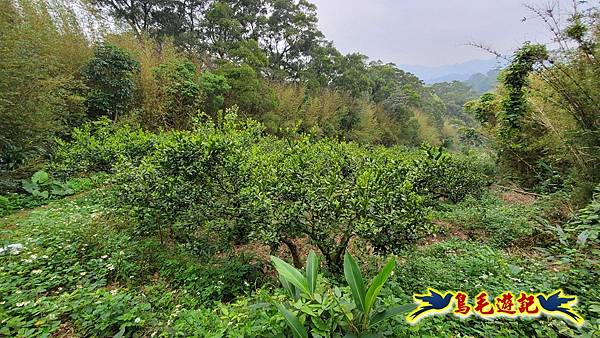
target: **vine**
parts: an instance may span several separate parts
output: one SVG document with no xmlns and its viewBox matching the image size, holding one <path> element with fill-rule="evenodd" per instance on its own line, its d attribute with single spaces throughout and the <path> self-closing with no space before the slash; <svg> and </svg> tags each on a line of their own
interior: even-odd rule
<svg viewBox="0 0 600 338">
<path fill-rule="evenodd" d="M 522 127 L 522 123 L 527 111 L 527 103 L 524 89 L 528 83 L 528 76 L 534 69 L 534 65 L 547 59 L 548 55 L 546 47 L 542 45 L 526 43 L 523 47 L 516 52 L 511 63 L 504 72 L 503 84 L 507 91 L 507 96 L 502 102 L 502 110 L 499 117 L 499 135 L 502 140 L 509 144 L 512 149 L 520 147 L 516 139 Z"/>
</svg>

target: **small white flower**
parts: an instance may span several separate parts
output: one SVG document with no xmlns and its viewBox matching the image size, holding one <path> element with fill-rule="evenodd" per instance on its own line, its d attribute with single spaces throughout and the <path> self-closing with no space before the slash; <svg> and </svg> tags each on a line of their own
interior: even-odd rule
<svg viewBox="0 0 600 338">
<path fill-rule="evenodd" d="M 80 274 L 81 276 L 85 276 L 86 274 L 86 272 L 81 272 Z"/>
<path fill-rule="evenodd" d="M 103 255 L 102 254 L 101 259 L 107 259 L 108 257 L 108 255 Z"/>
<path fill-rule="evenodd" d="M 46 259 L 50 258 L 46 255 L 41 256 L 45 259 Z"/>
<path fill-rule="evenodd" d="M 31 256 L 30 254 L 30 259 L 34 260 L 37 259 L 37 255 L 33 254 Z"/>
<path fill-rule="evenodd" d="M 120 255 L 124 255 L 125 254 L 123 250 L 122 249 L 119 253 Z"/>
<path fill-rule="evenodd" d="M 142 320 L 138 317 L 136 317 L 134 321 L 136 323 L 138 323 Z"/>
<path fill-rule="evenodd" d="M 36 270 L 32 270 L 32 274 L 39 274 L 43 271 L 38 269 Z"/>
<path fill-rule="evenodd" d="M 111 295 L 113 295 L 113 296 L 117 294 L 118 292 L 118 290 L 116 289 L 112 289 L 114 290 L 110 290 Z"/>
<path fill-rule="evenodd" d="M 109 264 L 108 263 L 107 268 L 109 271 L 113 271 L 114 270 L 114 266 L 113 264 Z"/>
</svg>

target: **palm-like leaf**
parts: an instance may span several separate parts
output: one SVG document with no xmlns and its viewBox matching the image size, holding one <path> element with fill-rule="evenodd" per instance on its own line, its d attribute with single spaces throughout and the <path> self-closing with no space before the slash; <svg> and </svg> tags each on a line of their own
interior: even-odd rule
<svg viewBox="0 0 600 338">
<path fill-rule="evenodd" d="M 409 312 L 415 309 L 418 305 L 410 303 L 412 304 L 406 304 L 391 308 L 385 311 L 376 314 L 372 316 L 370 322 L 370 326 L 373 326 L 389 318 L 399 314 Z"/>
<path fill-rule="evenodd" d="M 350 286 L 353 299 L 358 309 L 364 313 L 366 306 L 366 300 L 365 302 L 366 295 L 364 283 L 361 273 L 355 260 L 350 254 L 346 253 L 344 259 L 344 272 L 345 278 L 349 285 Z"/>
<path fill-rule="evenodd" d="M 395 266 L 395 260 L 391 259 L 378 274 L 373 280 L 367 292 L 365 302 L 366 302 L 365 313 L 368 316 L 383 286 L 389 277 Z"/>
<path fill-rule="evenodd" d="M 307 259 L 306 270 L 306 277 L 309 291 L 312 297 L 316 289 L 318 273 L 319 261 L 317 256 L 314 251 L 310 251 Z"/>
<path fill-rule="evenodd" d="M 298 270 L 279 258 L 272 256 L 271 255 L 271 259 L 281 277 L 286 279 L 290 283 L 306 294 L 310 294 L 307 281 L 306 279 Z"/>
<path fill-rule="evenodd" d="M 292 330 L 293 336 L 296 338 L 308 338 L 308 334 L 306 329 L 297 317 L 283 306 L 279 304 L 276 304 L 277 308 L 283 315 L 288 325 Z"/>
</svg>

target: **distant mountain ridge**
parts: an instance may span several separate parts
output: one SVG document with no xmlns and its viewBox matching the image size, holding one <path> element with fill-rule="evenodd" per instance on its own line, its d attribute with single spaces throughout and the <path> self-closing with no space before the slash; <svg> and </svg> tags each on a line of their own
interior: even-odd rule
<svg viewBox="0 0 600 338">
<path fill-rule="evenodd" d="M 462 63 L 438 66 L 399 65 L 400 68 L 417 76 L 427 84 L 431 84 L 443 82 L 460 81 L 466 81 L 476 74 L 486 74 L 490 71 L 505 66 L 505 62 L 500 61 L 496 59 L 489 59 L 487 60 L 471 60 Z"/>
</svg>

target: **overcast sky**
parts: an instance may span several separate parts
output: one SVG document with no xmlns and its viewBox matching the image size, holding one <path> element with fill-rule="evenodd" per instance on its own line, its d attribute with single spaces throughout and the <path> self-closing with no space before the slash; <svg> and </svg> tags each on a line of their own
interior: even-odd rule
<svg viewBox="0 0 600 338">
<path fill-rule="evenodd" d="M 401 64 L 426 65 L 430 66 L 457 63 L 474 59 L 489 59 L 490 55 L 473 47 L 464 45 L 469 42 L 484 43 L 504 53 L 512 51 L 524 41 L 544 42 L 549 40 L 549 34 L 546 30 L 543 23 L 523 6 L 523 2 L 543 7 L 547 6 L 549 0 L 312 0 L 318 7 L 319 25 L 328 40 L 333 40 L 337 48 L 343 52 L 360 52 L 374 59 Z M 572 0 L 557 0 L 563 12 L 572 7 Z"/>
</svg>

